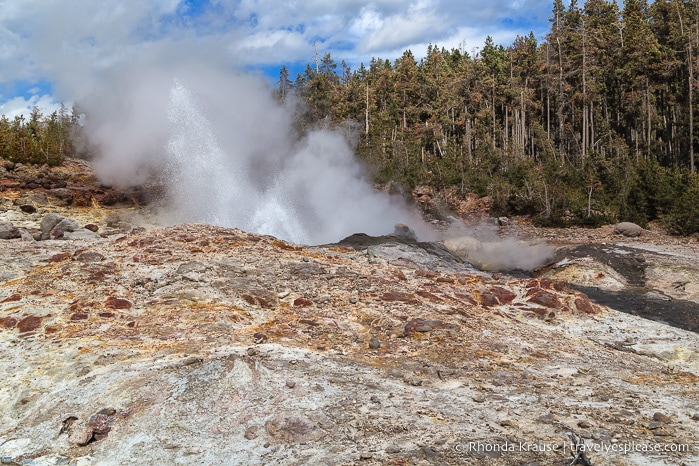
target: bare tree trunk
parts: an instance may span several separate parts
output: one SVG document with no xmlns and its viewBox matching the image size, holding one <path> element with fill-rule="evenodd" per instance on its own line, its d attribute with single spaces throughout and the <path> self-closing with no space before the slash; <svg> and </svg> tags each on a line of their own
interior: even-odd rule
<svg viewBox="0 0 699 466">
<path fill-rule="evenodd" d="M 549 45 L 547 41 L 546 46 L 546 71 L 547 69 L 546 78 L 546 111 L 547 133 L 547 137 L 550 141 L 551 136 L 550 119 L 550 94 L 549 71 L 550 67 L 549 56 Z"/>
<path fill-rule="evenodd" d="M 582 126 L 582 158 L 585 159 L 587 154 L 588 140 L 588 106 L 587 97 L 586 74 L 586 35 L 585 24 L 584 20 L 582 24 L 583 28 L 582 53 L 582 85 L 583 103 Z"/>
<path fill-rule="evenodd" d="M 695 172 L 694 155 L 694 127 L 693 116 L 694 112 L 693 95 L 693 87 L 694 77 L 693 64 L 692 41 L 690 36 L 688 51 L 688 71 L 689 76 L 688 80 L 689 98 L 689 146 L 690 168 L 690 172 Z"/>
<path fill-rule="evenodd" d="M 564 73 L 562 59 L 562 49 L 560 40 L 557 36 L 558 51 L 559 59 L 559 98 L 558 107 L 559 129 L 559 150 L 561 154 L 563 160 L 565 160 L 563 149 L 564 130 L 563 111 L 563 99 L 564 101 L 563 83 Z"/>
<path fill-rule="evenodd" d="M 366 98 L 365 119 L 365 132 L 368 137 L 369 134 L 369 130 L 370 126 L 369 121 L 369 85 L 367 82 L 366 87 Z"/>
</svg>

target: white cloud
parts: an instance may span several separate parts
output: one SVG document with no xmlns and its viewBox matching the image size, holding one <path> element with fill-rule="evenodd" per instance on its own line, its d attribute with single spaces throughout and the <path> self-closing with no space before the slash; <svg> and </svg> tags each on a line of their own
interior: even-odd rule
<svg viewBox="0 0 699 466">
<path fill-rule="evenodd" d="M 373 57 L 396 58 L 409 47 L 419 59 L 428 43 L 457 48 L 465 42 L 469 49 L 482 46 L 483 39 L 489 34 L 506 45 L 518 35 L 526 34 L 533 28 L 538 36 L 548 27 L 547 19 L 551 8 L 550 0 L 497 0 L 486 2 L 471 0 L 339 0 L 332 2 L 324 0 L 218 0 L 210 2 L 211 10 L 187 12 L 182 0 L 108 0 L 97 2 L 90 0 L 0 0 L 0 85 L 20 81 L 47 80 L 53 82 L 57 100 L 79 99 L 94 91 L 96 82 L 136 61 L 147 60 L 156 62 L 187 61 L 195 58 L 209 60 L 228 67 L 239 67 L 309 61 L 313 55 L 313 45 L 316 41 L 322 53 L 330 53 L 338 60 L 345 59 L 354 69 L 361 61 L 366 63 Z M 519 24 L 531 21 L 533 26 L 512 30 L 507 24 Z"/>
<path fill-rule="evenodd" d="M 0 104 L 0 114 L 11 120 L 20 115 L 29 115 L 32 111 L 34 107 L 38 107 L 45 116 L 60 109 L 61 103 L 56 101 L 52 96 L 46 95 L 33 95 L 28 98 L 20 97 L 14 97 Z"/>
</svg>

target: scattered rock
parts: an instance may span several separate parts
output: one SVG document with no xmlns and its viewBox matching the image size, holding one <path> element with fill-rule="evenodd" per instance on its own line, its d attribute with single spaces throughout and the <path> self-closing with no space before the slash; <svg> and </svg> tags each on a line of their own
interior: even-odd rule
<svg viewBox="0 0 699 466">
<path fill-rule="evenodd" d="M 414 230 L 411 229 L 408 225 L 402 224 L 396 224 L 394 230 L 394 235 L 399 236 L 405 237 L 412 240 L 417 241 L 417 236 Z"/>
<path fill-rule="evenodd" d="M 675 430 L 672 428 L 668 426 L 665 426 L 652 430 L 654 436 L 666 437 L 675 435 Z"/>
<path fill-rule="evenodd" d="M 0 303 L 16 302 L 21 300 L 22 298 L 21 294 L 15 293 L 0 301 Z"/>
<path fill-rule="evenodd" d="M 245 431 L 244 436 L 245 440 L 252 440 L 258 437 L 259 433 L 258 434 L 259 428 L 256 426 L 248 426 Z"/>
<path fill-rule="evenodd" d="M 415 332 L 422 333 L 430 332 L 437 329 L 455 329 L 455 326 L 451 324 L 446 324 L 440 321 L 421 318 L 417 318 L 411 320 L 407 322 L 404 328 L 404 335 L 407 336 Z"/>
<path fill-rule="evenodd" d="M 660 412 L 655 412 L 657 413 L 654 413 L 652 418 L 654 421 L 666 424 L 669 424 L 673 422 L 672 418 L 669 416 Z"/>
<path fill-rule="evenodd" d="M 614 227 L 613 232 L 614 234 L 621 235 L 629 237 L 637 237 L 642 235 L 645 230 L 637 224 L 629 222 L 621 222 Z"/>
<path fill-rule="evenodd" d="M 19 229 L 18 229 L 20 233 L 20 237 L 22 241 L 29 242 L 33 242 L 37 240 L 26 230 L 21 228 Z"/>
<path fill-rule="evenodd" d="M 76 240 L 95 239 L 100 238 L 100 235 L 89 230 L 84 228 L 80 228 L 74 231 L 68 231 L 58 230 L 58 226 L 54 229 L 58 234 L 62 231 L 60 238 L 67 240 Z M 57 239 L 60 236 L 56 236 Z"/>
<path fill-rule="evenodd" d="M 318 440 L 326 436 L 326 432 L 308 419 L 300 416 L 291 416 L 287 417 L 281 416 L 276 416 L 265 423 L 265 430 L 270 437 L 278 441 L 285 442 L 292 442 L 297 443 Z"/>
<path fill-rule="evenodd" d="M 423 384 L 423 380 L 420 378 L 412 374 L 404 374 L 403 377 L 403 381 L 409 385 L 414 386 L 420 386 Z"/>
<path fill-rule="evenodd" d="M 48 213 L 42 217 L 41 222 L 40 220 L 41 239 L 44 240 L 50 239 L 50 235 L 53 228 L 66 218 L 56 213 Z"/>
<path fill-rule="evenodd" d="M 375 337 L 373 337 L 370 339 L 369 346 L 371 349 L 379 349 L 381 345 L 379 339 Z"/>
<path fill-rule="evenodd" d="M 75 254 L 73 257 L 76 261 L 89 263 L 92 262 L 100 262 L 105 260 L 105 256 L 100 253 L 93 251 L 82 251 Z"/>
<path fill-rule="evenodd" d="M 259 332 L 257 332 L 253 334 L 253 340 L 255 344 L 260 344 L 264 343 L 268 340 L 268 336 L 266 334 Z"/>
<path fill-rule="evenodd" d="M 9 317 L 4 317 L 0 318 L 0 325 L 2 325 L 6 328 L 11 329 L 15 328 L 18 322 L 18 319 L 8 316 Z"/>
<path fill-rule="evenodd" d="M 530 302 L 548 308 L 557 308 L 561 307 L 561 303 L 558 297 L 552 293 L 544 290 L 540 288 L 531 288 L 527 293 L 529 303 Z"/>
<path fill-rule="evenodd" d="M 129 309 L 134 306 L 131 302 L 125 299 L 114 297 L 108 297 L 104 304 L 106 308 L 117 309 Z"/>
<path fill-rule="evenodd" d="M 83 429 L 75 431 L 68 439 L 69 443 L 80 446 L 84 446 L 94 441 L 98 441 L 106 438 L 112 427 L 114 420 L 114 415 L 117 411 L 112 408 L 106 408 L 101 410 L 96 414 L 91 416 L 87 421 Z"/>
<path fill-rule="evenodd" d="M 412 302 L 416 301 L 416 296 L 411 293 L 402 292 L 398 291 L 393 291 L 385 293 L 381 296 L 381 300 L 387 302 Z"/>
<path fill-rule="evenodd" d="M 300 298 L 296 298 L 293 302 L 294 307 L 308 307 L 313 305 L 313 301 L 310 300 L 302 297 L 298 297 Z"/>
<path fill-rule="evenodd" d="M 6 240 L 20 238 L 21 235 L 18 229 L 11 223 L 7 221 L 0 220 L 0 240 Z"/>
<path fill-rule="evenodd" d="M 20 333 L 25 333 L 33 331 L 37 329 L 41 326 L 42 321 L 43 317 L 33 316 L 27 316 L 18 321 L 16 326 Z"/>
</svg>

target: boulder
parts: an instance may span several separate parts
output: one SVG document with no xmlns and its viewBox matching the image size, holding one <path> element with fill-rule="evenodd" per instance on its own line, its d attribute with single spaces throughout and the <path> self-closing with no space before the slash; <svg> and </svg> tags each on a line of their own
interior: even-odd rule
<svg viewBox="0 0 699 466">
<path fill-rule="evenodd" d="M 20 237 L 20 233 L 18 229 L 10 222 L 2 220 L 0 220 L 0 239 L 14 239 Z"/>
<path fill-rule="evenodd" d="M 643 235 L 644 229 L 638 225 L 634 223 L 630 222 L 621 222 L 614 227 L 613 233 L 618 235 L 622 235 L 628 237 L 637 237 Z"/>
<path fill-rule="evenodd" d="M 66 218 L 56 213 L 47 213 L 42 219 L 40 223 L 40 228 L 42 235 L 46 235 L 47 240 L 51 231 L 61 220 Z"/>
<path fill-rule="evenodd" d="M 44 216 L 40 222 L 41 236 L 42 240 L 62 238 L 66 232 L 74 232 L 82 229 L 74 219 L 67 218 L 55 213 L 49 213 Z"/>
</svg>

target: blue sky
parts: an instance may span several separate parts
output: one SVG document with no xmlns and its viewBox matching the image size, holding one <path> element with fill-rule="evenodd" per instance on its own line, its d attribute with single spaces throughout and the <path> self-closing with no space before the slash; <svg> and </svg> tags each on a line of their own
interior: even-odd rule
<svg viewBox="0 0 699 466">
<path fill-rule="evenodd" d="M 37 105 L 46 113 L 56 109 L 61 101 L 72 104 L 99 87 L 94 84 L 130 66 L 134 61 L 147 62 L 158 68 L 172 62 L 208 62 L 224 68 L 257 73 L 274 80 L 282 63 L 296 71 L 313 61 L 315 43 L 320 54 L 330 53 L 338 63 L 344 59 L 353 69 L 375 57 L 394 60 L 409 48 L 419 59 L 430 43 L 449 48 L 459 48 L 471 53 L 481 47 L 486 36 L 491 35 L 497 43 L 509 46 L 517 35 L 524 35 L 532 31 L 539 39 L 546 33 L 552 4 L 549 0 L 390 0 L 363 1 L 357 0 L 71 0 L 0 0 L 0 113 L 12 117 Z"/>
</svg>

